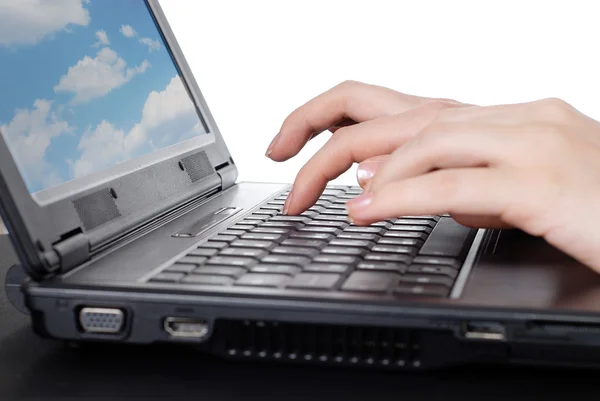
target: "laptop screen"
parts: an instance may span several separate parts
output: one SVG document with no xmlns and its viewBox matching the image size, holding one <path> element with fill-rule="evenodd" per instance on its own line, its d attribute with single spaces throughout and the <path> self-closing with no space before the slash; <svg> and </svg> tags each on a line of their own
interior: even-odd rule
<svg viewBox="0 0 600 401">
<path fill-rule="evenodd" d="M 180 74 L 144 0 L 60 0 L 24 1 L 0 0 L 0 130 L 31 194 L 74 179 L 84 177 L 112 166 L 206 133 L 207 129 L 183 83 Z"/>
</svg>

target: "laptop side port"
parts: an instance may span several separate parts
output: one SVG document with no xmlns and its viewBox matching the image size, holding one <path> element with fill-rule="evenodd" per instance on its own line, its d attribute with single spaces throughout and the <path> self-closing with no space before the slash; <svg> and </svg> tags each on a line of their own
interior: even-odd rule
<svg viewBox="0 0 600 401">
<path fill-rule="evenodd" d="M 504 325 L 496 322 L 478 321 L 467 321 L 462 323 L 462 334 L 465 338 L 478 340 L 501 341 L 506 341 L 506 329 Z"/>
<path fill-rule="evenodd" d="M 207 321 L 200 319 L 176 317 L 167 317 L 164 321 L 164 331 L 172 338 L 195 340 L 203 340 L 207 338 L 210 332 L 210 326 Z"/>
<path fill-rule="evenodd" d="M 125 325 L 125 314 L 123 310 L 116 308 L 106 308 L 84 307 L 79 310 L 78 318 L 80 327 L 83 332 L 89 334 L 117 334 L 121 333 Z"/>
</svg>

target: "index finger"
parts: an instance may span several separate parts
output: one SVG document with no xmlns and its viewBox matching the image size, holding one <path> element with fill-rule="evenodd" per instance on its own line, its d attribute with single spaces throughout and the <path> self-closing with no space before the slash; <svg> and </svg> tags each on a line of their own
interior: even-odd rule
<svg viewBox="0 0 600 401">
<path fill-rule="evenodd" d="M 433 99 L 404 94 L 384 87 L 351 81 L 346 81 L 316 97 L 294 111 L 286 118 L 278 134 L 267 151 L 267 156 L 276 161 L 285 161 L 296 155 L 313 136 L 326 130 L 344 120 L 350 120 L 358 123 L 400 113 L 432 100 Z"/>
</svg>

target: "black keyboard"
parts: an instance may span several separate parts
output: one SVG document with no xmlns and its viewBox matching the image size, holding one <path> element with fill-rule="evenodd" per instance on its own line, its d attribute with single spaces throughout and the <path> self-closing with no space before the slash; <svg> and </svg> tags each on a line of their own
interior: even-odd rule
<svg viewBox="0 0 600 401">
<path fill-rule="evenodd" d="M 300 216 L 287 216 L 280 214 L 289 190 L 268 201 L 251 214 L 210 238 L 176 262 L 151 277 L 148 281 L 207 286 L 233 286 L 321 291 L 331 291 L 448 297 L 463 264 L 476 231 L 463 226 L 447 215 L 407 216 L 380 222 L 367 226 L 355 226 L 349 222 L 345 205 L 346 201 L 361 194 L 361 187 L 329 186 L 317 203 Z"/>
</svg>

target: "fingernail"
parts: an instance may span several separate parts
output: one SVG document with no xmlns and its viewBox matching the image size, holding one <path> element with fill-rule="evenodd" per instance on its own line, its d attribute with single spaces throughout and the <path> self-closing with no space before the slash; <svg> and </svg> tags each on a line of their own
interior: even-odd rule
<svg viewBox="0 0 600 401">
<path fill-rule="evenodd" d="M 293 193 L 291 190 L 290 192 L 286 198 L 286 199 L 282 213 L 283 215 L 287 215 L 288 213 L 289 207 L 291 203 L 292 199 Z"/>
<path fill-rule="evenodd" d="M 369 207 L 373 201 L 374 195 L 370 193 L 368 194 L 363 194 L 356 198 L 348 201 L 346 204 L 349 213 L 354 213 L 363 211 Z"/>
<path fill-rule="evenodd" d="M 265 154 L 266 157 L 269 157 L 273 150 L 280 136 L 280 133 L 278 133 L 274 138 L 270 144 Z"/>
<path fill-rule="evenodd" d="M 362 187 L 374 176 L 376 172 L 383 164 L 383 162 L 377 162 L 374 161 L 370 162 L 364 162 L 359 165 L 357 171 L 357 180 Z"/>
</svg>

